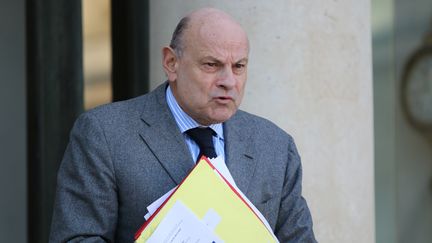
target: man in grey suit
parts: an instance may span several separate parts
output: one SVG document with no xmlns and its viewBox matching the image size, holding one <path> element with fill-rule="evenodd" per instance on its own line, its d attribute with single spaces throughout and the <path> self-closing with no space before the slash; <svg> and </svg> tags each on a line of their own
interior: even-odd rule
<svg viewBox="0 0 432 243">
<path fill-rule="evenodd" d="M 301 163 L 293 139 L 281 129 L 265 119 L 237 110 L 242 98 L 246 81 L 249 47 L 247 35 L 237 22 L 220 10 L 206 8 L 193 12 L 181 20 L 174 33 L 170 46 L 163 48 L 163 65 L 168 81 L 148 94 L 129 100 L 102 106 L 85 113 L 78 118 L 71 132 L 70 140 L 59 171 L 56 199 L 49 242 L 132 242 L 134 234 L 145 221 L 146 207 L 182 181 L 193 167 L 200 150 L 198 146 L 187 134 L 188 129 L 196 127 L 207 127 L 211 128 L 216 155 L 223 157 L 237 185 L 265 217 L 281 242 L 315 242 L 309 209 L 301 193 Z"/>
</svg>

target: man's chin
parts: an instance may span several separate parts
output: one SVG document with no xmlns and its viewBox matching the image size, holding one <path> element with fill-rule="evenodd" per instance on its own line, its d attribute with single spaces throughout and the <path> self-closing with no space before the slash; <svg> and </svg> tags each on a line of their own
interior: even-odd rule
<svg viewBox="0 0 432 243">
<path fill-rule="evenodd" d="M 218 123 L 222 123 L 230 119 L 235 113 L 235 111 L 231 111 L 229 112 L 218 114 L 212 117 L 211 121 L 212 121 L 211 123 L 213 124 Z"/>
</svg>

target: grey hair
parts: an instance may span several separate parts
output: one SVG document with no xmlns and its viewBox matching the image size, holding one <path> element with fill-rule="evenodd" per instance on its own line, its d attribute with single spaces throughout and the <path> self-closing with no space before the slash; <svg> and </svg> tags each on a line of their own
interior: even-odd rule
<svg viewBox="0 0 432 243">
<path fill-rule="evenodd" d="M 169 46 L 173 49 L 178 56 L 181 57 L 185 47 L 183 41 L 184 32 L 186 28 L 187 28 L 190 20 L 190 17 L 186 16 L 187 17 L 183 17 L 177 25 L 173 33 L 171 41 Z"/>
</svg>

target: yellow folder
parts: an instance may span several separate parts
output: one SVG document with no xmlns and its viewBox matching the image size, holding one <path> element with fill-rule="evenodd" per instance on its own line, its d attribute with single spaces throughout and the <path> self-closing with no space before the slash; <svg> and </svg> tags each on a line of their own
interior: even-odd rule
<svg viewBox="0 0 432 243">
<path fill-rule="evenodd" d="M 193 211 L 199 219 L 202 219 L 209 209 L 213 209 L 221 218 L 221 222 L 214 228 L 214 233 L 227 243 L 258 242 L 262 243 L 273 242 L 277 242 L 264 224 L 234 188 L 223 177 L 213 166 L 204 156 L 174 192 L 161 206 L 148 221 L 144 224 L 142 228 L 135 236 L 136 242 L 140 243 L 145 242 L 153 233 L 169 211 L 176 201 L 180 200 L 183 204 Z"/>
</svg>

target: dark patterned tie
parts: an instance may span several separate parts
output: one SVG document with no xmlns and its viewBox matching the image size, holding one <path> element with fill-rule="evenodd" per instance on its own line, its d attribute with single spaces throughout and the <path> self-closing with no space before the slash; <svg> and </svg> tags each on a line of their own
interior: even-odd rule
<svg viewBox="0 0 432 243">
<path fill-rule="evenodd" d="M 200 153 L 197 159 L 198 161 L 202 155 L 203 155 L 209 158 L 213 158 L 217 157 L 214 147 L 213 142 L 213 136 L 215 133 L 212 129 L 207 127 L 203 128 L 198 127 L 186 131 L 186 132 L 198 145 L 200 149 Z"/>
</svg>

